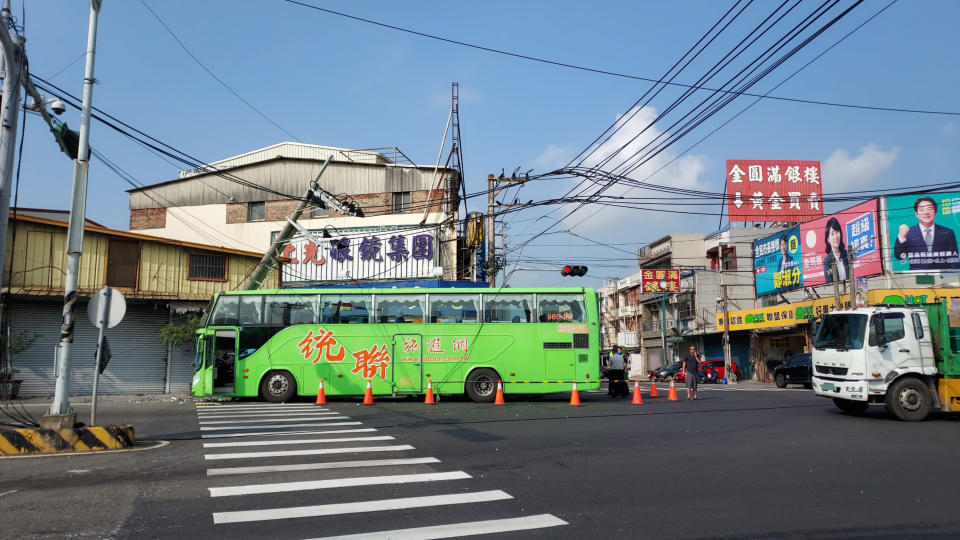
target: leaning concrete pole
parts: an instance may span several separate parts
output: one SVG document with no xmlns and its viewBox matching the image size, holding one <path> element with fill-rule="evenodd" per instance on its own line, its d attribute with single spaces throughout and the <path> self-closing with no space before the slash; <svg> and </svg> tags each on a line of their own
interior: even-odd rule
<svg viewBox="0 0 960 540">
<path fill-rule="evenodd" d="M 324 162 L 317 176 L 310 184 L 302 200 L 281 231 L 254 270 L 242 285 L 240 290 L 254 290 L 259 289 L 263 281 L 275 264 L 281 254 L 283 247 L 293 235 L 295 228 L 291 222 L 297 222 L 310 200 L 314 189 L 318 187 L 319 180 L 331 162 L 333 157 L 331 154 Z"/>
<path fill-rule="evenodd" d="M 67 263 L 64 302 L 60 341 L 60 353 L 54 400 L 47 416 L 40 422 L 43 427 L 72 427 L 76 420 L 76 415 L 71 412 L 68 399 L 71 355 L 74 332 L 74 309 L 78 296 L 79 264 L 82 251 L 89 164 L 89 141 L 92 95 L 94 80 L 94 66 L 96 46 L 96 37 L 98 17 L 102 0 L 91 0 L 85 72 L 84 78 L 78 153 L 75 163 L 73 179 L 73 196 L 68 230 Z"/>
<path fill-rule="evenodd" d="M 18 106 L 20 102 L 20 86 L 23 75 L 24 47 L 24 38 L 18 35 L 8 33 L 10 18 L 10 0 L 4 0 L 1 17 L 0 40 L 3 46 L 3 70 L 2 111 L 0 111 L 0 268 L 3 268 L 6 244 L 12 183 L 12 177 L 19 115 Z M 0 286 L 3 277 L 0 272 Z"/>
</svg>

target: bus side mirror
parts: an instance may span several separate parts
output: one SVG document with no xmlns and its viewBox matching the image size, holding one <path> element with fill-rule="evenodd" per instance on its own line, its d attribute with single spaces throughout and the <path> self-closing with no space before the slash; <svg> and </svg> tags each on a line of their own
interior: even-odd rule
<svg viewBox="0 0 960 540">
<path fill-rule="evenodd" d="M 886 347 L 886 340 L 884 320 L 882 315 L 875 315 L 873 320 L 874 328 L 874 333 L 876 337 L 876 342 L 878 347 Z"/>
</svg>

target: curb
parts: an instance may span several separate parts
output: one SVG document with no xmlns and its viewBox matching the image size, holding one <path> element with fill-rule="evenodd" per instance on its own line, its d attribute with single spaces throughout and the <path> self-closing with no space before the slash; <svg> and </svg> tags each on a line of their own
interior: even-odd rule
<svg viewBox="0 0 960 540">
<path fill-rule="evenodd" d="M 12 429 L 0 430 L 0 455 L 13 455 L 70 452 L 88 452 L 102 450 L 112 450 L 132 447 L 135 443 L 134 427 L 130 425 L 108 425 L 106 426 L 93 426 L 81 428 L 56 430 L 46 429 Z"/>
</svg>

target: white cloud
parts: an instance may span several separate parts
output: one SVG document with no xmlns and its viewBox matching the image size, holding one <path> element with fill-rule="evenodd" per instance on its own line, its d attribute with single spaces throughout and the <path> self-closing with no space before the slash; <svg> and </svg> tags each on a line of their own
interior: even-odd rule
<svg viewBox="0 0 960 540">
<path fill-rule="evenodd" d="M 841 191 L 849 191 L 870 182 L 890 167 L 898 156 L 900 148 L 894 148 L 886 152 L 882 151 L 875 144 L 871 143 L 862 148 L 860 154 L 853 157 L 844 149 L 836 149 L 823 164 L 824 191 L 836 192 Z"/>
<path fill-rule="evenodd" d="M 650 106 L 632 110 L 617 119 L 618 130 L 604 143 L 595 149 L 585 162 L 584 166 L 599 166 L 606 171 L 614 171 L 622 162 L 630 163 L 659 147 L 669 135 L 662 132 L 653 123 L 658 114 L 657 110 Z M 625 224 L 633 223 L 639 225 L 641 218 L 646 222 L 644 240 L 651 240 L 662 234 L 670 232 L 691 232 L 697 229 L 689 222 L 697 217 L 689 214 L 661 213 L 654 218 L 651 212 L 631 208 L 591 206 L 580 211 L 569 219 L 567 224 L 572 226 L 578 223 L 581 231 L 584 227 L 592 234 L 609 233 L 616 230 L 623 230 Z M 675 154 L 666 149 L 625 175 L 631 179 L 648 182 L 655 185 L 697 190 L 710 191 L 709 186 L 700 179 L 707 165 L 706 157 L 698 155 L 686 155 L 678 158 Z M 618 184 L 606 190 L 604 195 L 634 197 L 670 197 L 664 193 Z M 688 210 L 711 211 L 711 207 L 698 206 L 689 208 L 678 206 L 676 201 L 664 199 L 642 204 L 647 208 L 663 207 L 672 210 Z M 623 174 L 624 168 L 616 171 Z"/>
<path fill-rule="evenodd" d="M 570 150 L 551 143 L 545 150 L 530 163 L 530 166 L 535 168 L 539 174 L 551 171 L 563 166 L 570 160 L 572 156 Z"/>
</svg>

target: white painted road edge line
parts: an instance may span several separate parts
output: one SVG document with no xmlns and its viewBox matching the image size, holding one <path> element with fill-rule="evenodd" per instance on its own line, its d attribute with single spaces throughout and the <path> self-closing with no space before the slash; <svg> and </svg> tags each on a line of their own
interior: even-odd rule
<svg viewBox="0 0 960 540">
<path fill-rule="evenodd" d="M 252 409 L 284 409 L 299 408 L 311 406 L 316 406 L 308 403 L 286 404 L 258 403 L 251 404 L 246 404 L 226 405 L 207 407 L 195 407 L 198 411 L 203 410 L 218 411 Z"/>
<path fill-rule="evenodd" d="M 248 485 L 208 488 L 212 497 L 219 497 L 243 495 L 313 490 L 348 487 L 442 481 L 466 479 L 473 478 L 468 474 L 462 471 L 450 472 L 376 476 L 293 482 Z"/>
<path fill-rule="evenodd" d="M 415 508 L 494 501 L 499 500 L 512 499 L 512 496 L 500 490 L 492 490 L 481 492 L 452 494 L 418 497 L 377 500 L 309 506 L 213 513 L 213 523 L 217 524 L 324 516 Z"/>
<path fill-rule="evenodd" d="M 535 529 L 566 525 L 565 521 L 550 514 L 541 514 L 524 517 L 470 522 L 433 526 L 337 536 L 318 538 L 311 540 L 371 540 L 387 538 L 391 540 L 426 540 L 439 539 Z"/>
<path fill-rule="evenodd" d="M 331 412 L 319 412 L 309 414 L 304 417 L 276 416 L 264 418 L 244 419 L 218 420 L 207 421 L 203 420 L 198 421 L 202 425 L 242 424 L 246 423 L 269 422 L 274 423 L 297 422 L 316 420 L 322 420 L 328 417 L 338 415 L 341 413 Z"/>
<path fill-rule="evenodd" d="M 284 472 L 326 469 L 372 467 L 408 465 L 418 464 L 439 463 L 439 459 L 432 457 L 425 457 L 421 458 L 366 460 L 300 464 L 222 468 L 207 469 L 207 476 L 213 476 L 273 472 Z"/>
<path fill-rule="evenodd" d="M 285 451 L 261 452 L 216 454 L 210 454 L 204 456 L 206 460 L 235 459 L 239 459 L 264 457 L 300 456 L 307 455 L 322 455 L 343 453 L 366 452 L 397 451 L 413 450 L 415 447 L 408 445 L 393 445 L 389 446 L 353 447 L 346 448 L 320 449 Z"/>
<path fill-rule="evenodd" d="M 247 437 L 274 435 L 307 435 L 337 433 L 348 433 L 371 432 L 378 431 L 374 428 L 357 428 L 353 429 L 340 429 L 313 431 L 294 430 L 284 431 L 266 431 L 254 432 L 232 433 L 204 434 L 200 437 L 204 439 L 217 438 Z M 363 423 L 356 421 L 349 422 L 334 422 L 323 424 L 325 426 L 354 425 L 360 425 Z"/>
<path fill-rule="evenodd" d="M 394 440 L 394 436 L 373 436 L 371 437 L 350 437 L 317 439 L 283 440 L 254 441 L 242 442 L 208 443 L 204 443 L 202 447 L 207 448 L 233 447 L 256 446 L 288 445 L 303 444 L 346 442 L 352 442 L 382 440 Z"/>
<path fill-rule="evenodd" d="M 282 427 L 322 427 L 328 425 L 344 425 L 346 424 L 334 423 L 306 423 L 302 424 L 291 424 L 279 426 L 275 424 L 271 424 L 247 426 L 201 426 L 200 431 L 225 430 L 239 430 L 262 429 L 276 429 Z M 329 417 L 324 420 L 344 420 L 349 419 L 349 417 L 343 416 L 338 416 L 336 417 Z"/>
</svg>

